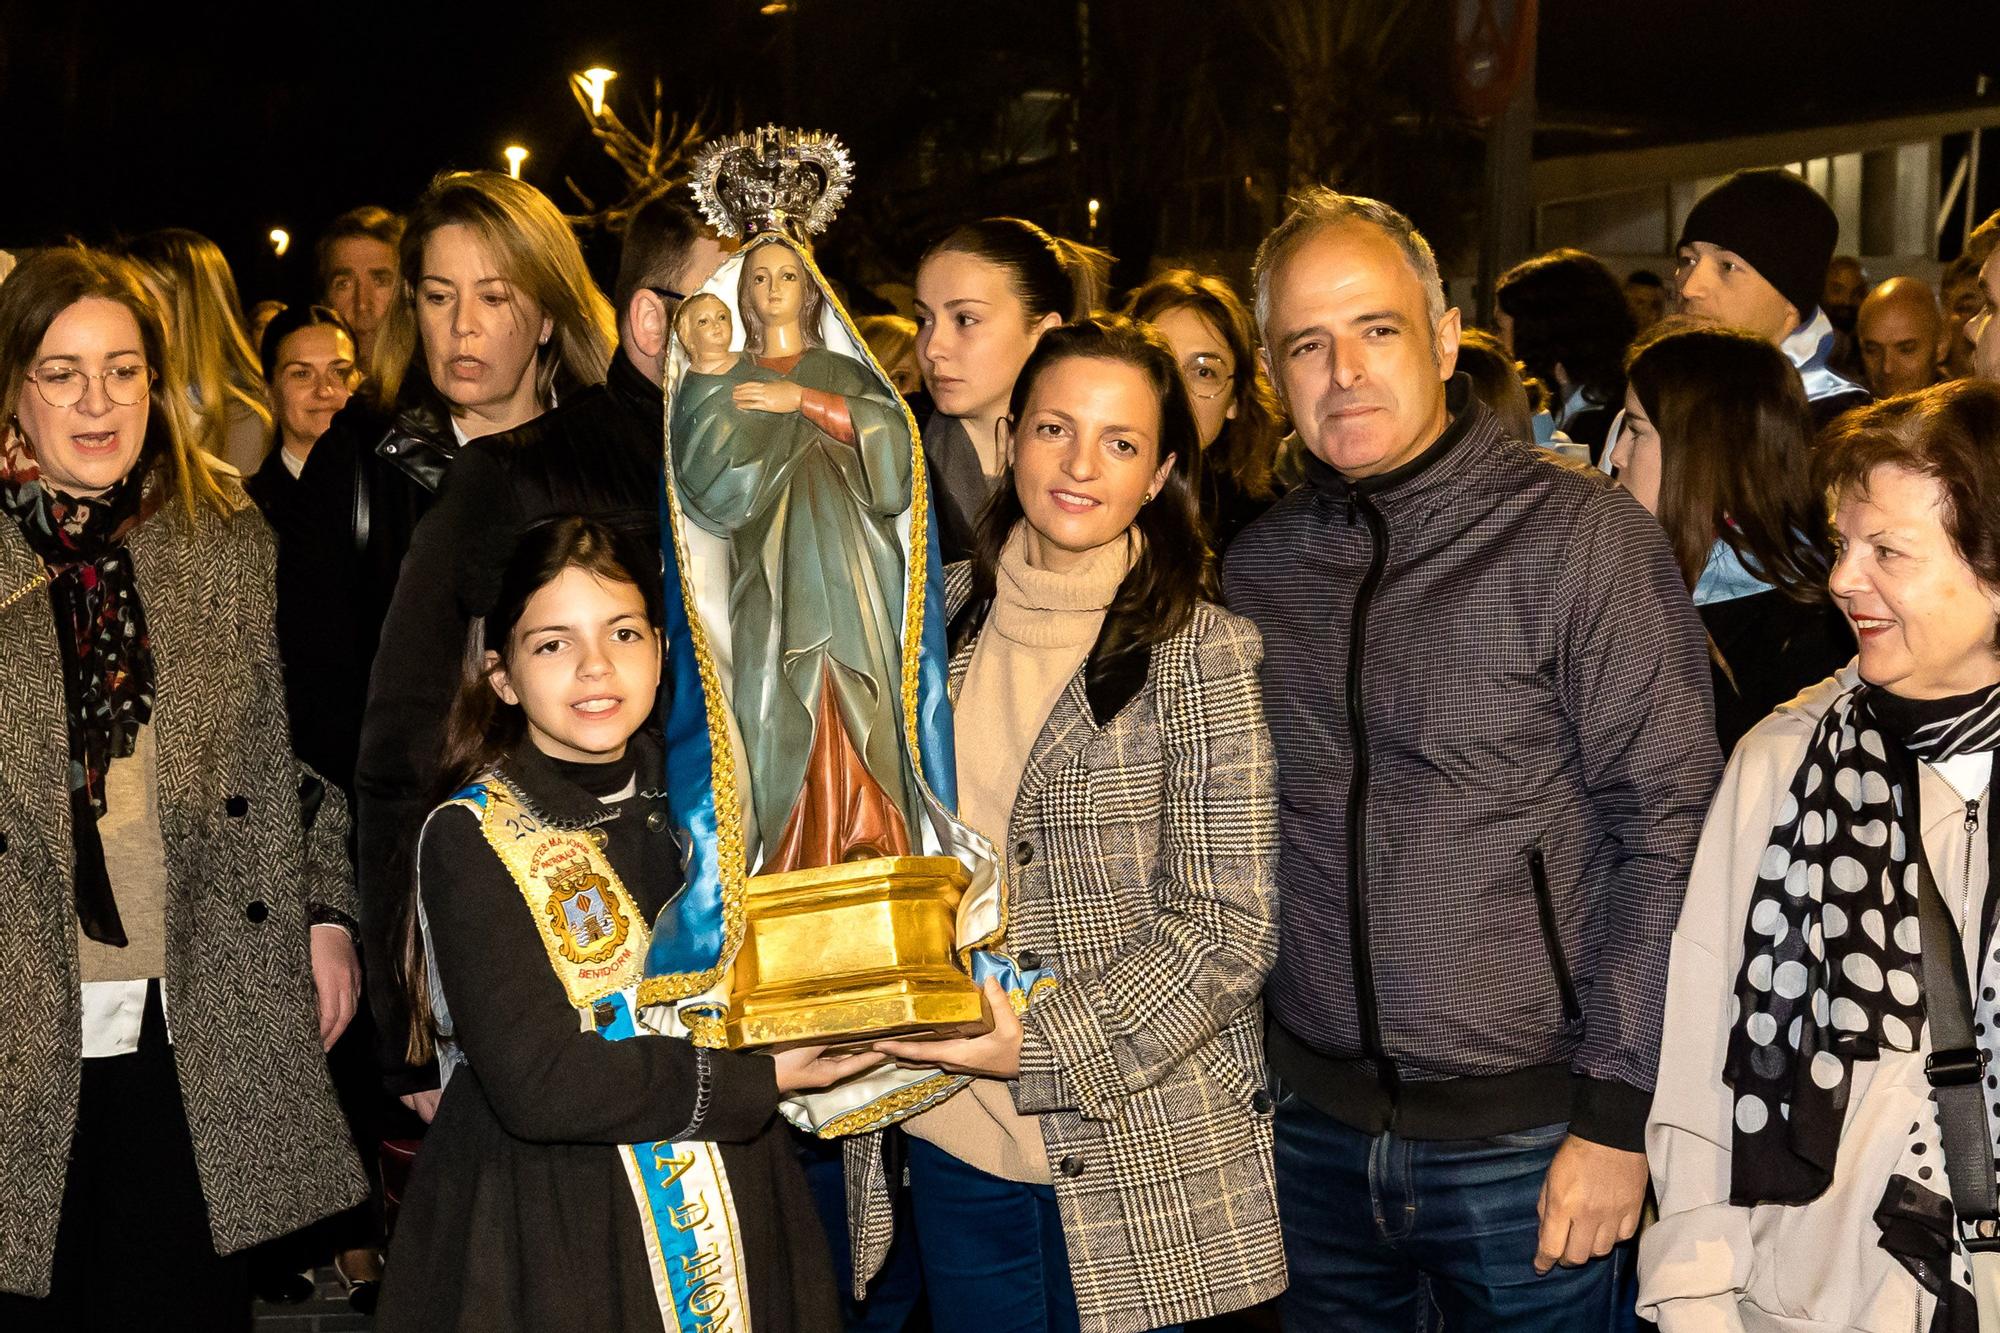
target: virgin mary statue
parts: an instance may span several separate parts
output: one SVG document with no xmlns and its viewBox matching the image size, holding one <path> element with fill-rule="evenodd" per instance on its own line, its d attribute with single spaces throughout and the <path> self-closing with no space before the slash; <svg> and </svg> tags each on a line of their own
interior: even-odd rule
<svg viewBox="0 0 2000 1333">
<path fill-rule="evenodd" d="M 663 514 L 668 687 L 666 803 L 685 852 L 686 885 L 655 920 L 639 1001 L 659 1029 L 711 1046 L 864 1040 L 893 1031 L 957 1031 L 986 1021 L 976 981 L 995 976 L 1025 1004 L 1043 969 L 1018 966 L 1002 952 L 1004 891 L 993 846 L 957 819 L 941 569 L 914 419 L 822 280 L 808 245 L 844 198 L 852 168 L 834 136 L 769 127 L 710 143 L 696 159 L 692 192 L 717 232 L 745 243 L 677 312 L 663 379 L 667 441 Z M 856 1133 L 916 1112 L 955 1091 L 963 1078 L 890 1063 L 784 1105 L 793 1122 L 822 1135 Z"/>
<path fill-rule="evenodd" d="M 920 816 L 916 782 L 903 737 L 901 630 L 909 583 L 895 521 L 912 505 L 913 453 L 906 409 L 862 363 L 826 348 L 818 330 L 825 302 L 812 273 L 793 244 L 768 234 L 742 253 L 735 292 L 745 335 L 740 354 L 702 347 L 677 388 L 669 428 L 677 497 L 684 518 L 730 546 L 728 614 L 732 642 L 731 703 L 748 769 L 761 875 L 910 852 Z M 727 319 L 717 297 L 691 299 L 679 322 L 686 330 L 703 310 Z"/>
</svg>

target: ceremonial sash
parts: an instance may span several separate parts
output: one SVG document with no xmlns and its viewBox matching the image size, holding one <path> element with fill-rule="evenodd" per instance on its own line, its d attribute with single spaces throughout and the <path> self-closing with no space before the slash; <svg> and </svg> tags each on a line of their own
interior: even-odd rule
<svg viewBox="0 0 2000 1333">
<path fill-rule="evenodd" d="M 643 976 L 651 932 L 599 843 L 600 830 L 549 825 L 527 808 L 497 775 L 455 793 L 447 803 L 473 811 L 488 842 L 522 894 L 551 964 L 584 1030 L 613 1041 L 664 1035 L 685 1038 L 685 1029 L 665 1032 L 635 1017 L 634 999 Z M 634 1194 L 663 1329 L 676 1333 L 747 1333 L 751 1326 L 740 1229 L 720 1149 L 712 1143 L 664 1140 L 615 1148 Z"/>
</svg>

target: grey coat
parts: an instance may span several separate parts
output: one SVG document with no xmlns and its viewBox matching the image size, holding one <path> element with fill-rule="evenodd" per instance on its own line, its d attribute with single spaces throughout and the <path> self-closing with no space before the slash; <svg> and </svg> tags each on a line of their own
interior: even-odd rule
<svg viewBox="0 0 2000 1333">
<path fill-rule="evenodd" d="M 1003 852 L 1009 895 L 1008 950 L 1035 952 L 1060 980 L 1025 1016 L 1016 1109 L 1039 1117 L 1065 1233 L 1082 1328 L 1089 1333 L 1130 1333 L 1246 1307 L 1280 1293 L 1287 1277 L 1277 1211 L 1259 990 L 1276 954 L 1276 778 L 1257 681 L 1261 642 L 1250 623 L 1204 602 L 1184 629 L 1152 648 L 1148 661 L 1104 667 L 1094 652 L 1054 705 L 1025 766 Z M 873 1273 L 891 1236 L 879 1133 L 849 1142 L 847 1161 L 856 1276 Z M 955 565 L 947 574 L 949 607 L 963 627 L 970 571 Z M 976 640 L 969 634 L 950 662 L 953 694 L 963 680 Z"/>
<path fill-rule="evenodd" d="M 261 516 L 237 494 L 238 510 L 227 519 L 205 508 L 195 520 L 171 497 L 128 541 L 156 659 L 155 729 L 161 822 L 168 863 L 165 999 L 176 1063 L 216 1250 L 225 1254 L 297 1228 L 362 1198 L 364 1182 L 325 1070 L 308 949 L 308 901 L 353 915 L 344 802 L 330 786 L 308 834 L 301 812 L 302 767 L 291 753 L 273 619 L 273 540 Z M 46 1296 L 77 1108 L 81 1068 L 81 1017 L 60 657 L 42 568 L 14 523 L 0 520 L 0 685 L 8 704 L 0 735 L 0 1080 L 0 1290 Z"/>
</svg>

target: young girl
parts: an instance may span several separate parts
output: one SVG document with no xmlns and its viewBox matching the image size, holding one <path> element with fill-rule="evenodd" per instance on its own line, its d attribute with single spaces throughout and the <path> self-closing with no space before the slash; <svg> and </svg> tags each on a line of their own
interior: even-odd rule
<svg viewBox="0 0 2000 1333">
<path fill-rule="evenodd" d="M 1714 694 L 1718 737 L 1725 754 L 1774 708 L 1839 670 L 1855 653 L 1856 639 L 1826 592 L 1833 556 L 1823 494 L 1813 482 L 1814 426 L 1799 376 L 1772 343 L 1740 331 L 1702 325 L 1664 324 L 1633 353 L 1623 423 L 1611 454 L 1620 484 L 1660 520 L 1714 649 Z"/>
<path fill-rule="evenodd" d="M 419 843 L 409 987 L 421 1037 L 434 1037 L 446 1085 L 399 1221 L 376 1325 L 383 1330 L 603 1330 L 717 1326 L 815 1330 L 838 1326 L 825 1244 L 789 1144 L 772 1116 L 782 1092 L 823 1086 L 873 1061 L 869 1055 L 822 1059 L 817 1047 L 772 1055 L 706 1050 L 641 1027 L 633 1006 L 654 915 L 680 884 L 678 850 L 663 809 L 659 744 L 640 730 L 654 710 L 661 636 L 639 576 L 650 558 L 593 521 L 569 516 L 527 530 L 512 554 L 447 728 L 446 774 L 468 783 L 430 814 Z"/>
</svg>

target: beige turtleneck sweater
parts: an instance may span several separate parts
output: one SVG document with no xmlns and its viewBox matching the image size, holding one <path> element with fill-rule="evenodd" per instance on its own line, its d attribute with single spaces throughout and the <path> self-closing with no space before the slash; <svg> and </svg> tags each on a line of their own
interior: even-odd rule
<svg viewBox="0 0 2000 1333">
<path fill-rule="evenodd" d="M 1024 525 L 1019 525 L 1004 546 L 996 573 L 995 598 L 954 706 L 960 819 L 1001 847 L 1006 843 L 1015 797 L 1027 761 L 1049 715 L 1093 647 L 1106 612 L 1138 549 L 1132 533 L 1095 550 L 1074 568 L 1058 574 L 1029 564 Z M 965 1091 L 906 1123 L 906 1130 L 986 1173 L 1017 1182 L 1049 1183 L 1050 1173 L 1038 1119 L 1017 1113 L 1006 1080 L 976 1079 Z"/>
</svg>

